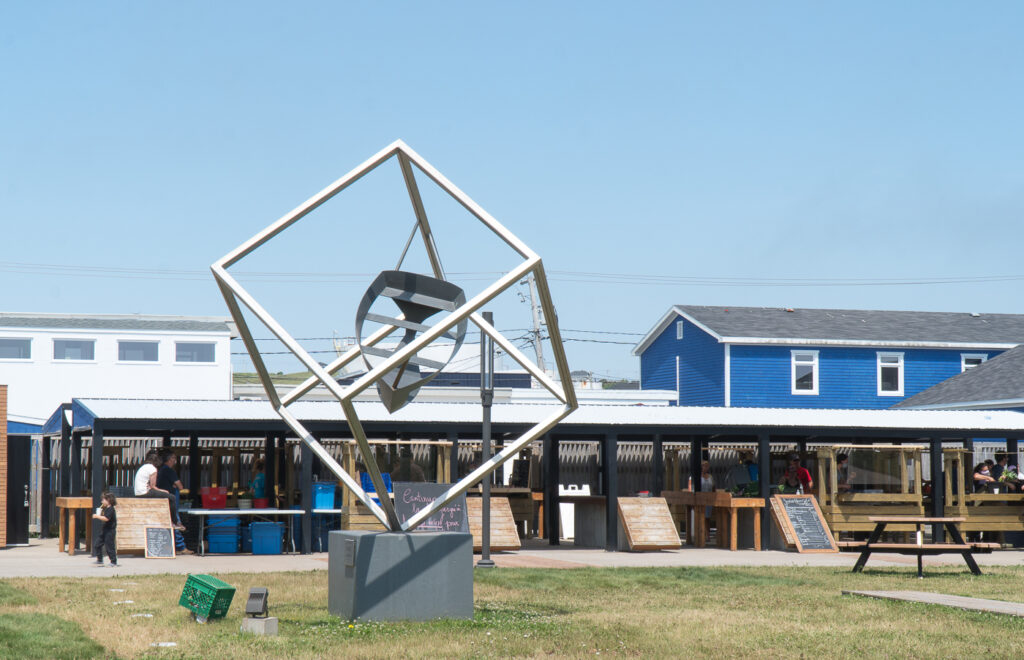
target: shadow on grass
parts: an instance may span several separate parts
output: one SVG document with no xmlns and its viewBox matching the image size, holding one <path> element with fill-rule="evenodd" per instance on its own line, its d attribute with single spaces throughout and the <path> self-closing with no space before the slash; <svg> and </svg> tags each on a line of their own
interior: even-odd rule
<svg viewBox="0 0 1024 660">
<path fill-rule="evenodd" d="M 0 657 L 7 658 L 42 659 L 72 659 L 102 657 L 106 654 L 104 648 L 85 635 L 78 625 L 51 615 L 36 613 L 9 613 L 0 615 Z"/>
</svg>

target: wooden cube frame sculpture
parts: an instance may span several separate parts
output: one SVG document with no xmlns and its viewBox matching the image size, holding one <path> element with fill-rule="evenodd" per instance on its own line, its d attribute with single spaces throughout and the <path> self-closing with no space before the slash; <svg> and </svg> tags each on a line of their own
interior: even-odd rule
<svg viewBox="0 0 1024 660">
<path fill-rule="evenodd" d="M 211 269 L 270 402 L 285 423 L 343 483 L 391 531 L 410 531 L 559 423 L 578 407 L 567 361 L 541 258 L 432 166 L 400 140 L 394 142 L 214 263 Z M 341 386 L 332 375 L 394 332 L 409 325 L 400 313 L 393 323 L 385 323 L 356 346 L 327 365 L 322 367 L 229 272 L 229 268 L 389 159 L 397 158 L 415 219 L 413 234 L 418 233 L 426 250 L 434 278 L 447 282 L 413 170 L 419 170 L 524 259 L 521 263 L 471 299 L 453 309 L 431 326 L 417 325 L 418 336 L 395 350 L 348 386 Z M 352 435 L 359 447 L 367 471 L 377 493 L 386 493 L 385 485 L 353 403 L 355 396 L 412 360 L 420 350 L 467 322 L 471 322 L 525 369 L 561 403 L 555 412 L 540 421 L 405 522 L 401 524 L 389 498 L 381 496 L 379 506 L 360 485 L 323 447 L 288 408 L 319 384 L 323 386 L 340 402 Z M 531 273 L 535 278 L 560 381 L 548 376 L 478 313 L 484 305 Z M 274 384 L 241 310 L 244 305 L 313 375 L 282 395 Z"/>
</svg>

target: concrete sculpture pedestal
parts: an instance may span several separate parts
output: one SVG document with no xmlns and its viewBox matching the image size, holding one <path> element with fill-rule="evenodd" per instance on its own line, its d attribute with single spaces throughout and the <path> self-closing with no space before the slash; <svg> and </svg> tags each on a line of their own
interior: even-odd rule
<svg viewBox="0 0 1024 660">
<path fill-rule="evenodd" d="M 329 533 L 329 612 L 348 620 L 370 620 L 381 621 L 414 620 L 422 621 L 440 618 L 472 619 L 473 613 L 473 569 L 472 536 L 467 533 L 443 532 L 404 533 L 357 531 L 335 531 Z"/>
</svg>

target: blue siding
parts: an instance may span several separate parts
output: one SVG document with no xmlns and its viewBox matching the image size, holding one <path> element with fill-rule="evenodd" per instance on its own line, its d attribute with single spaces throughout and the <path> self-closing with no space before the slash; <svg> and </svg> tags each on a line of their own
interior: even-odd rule
<svg viewBox="0 0 1024 660">
<path fill-rule="evenodd" d="M 675 322 L 673 322 L 640 354 L 641 366 L 641 389 L 676 390 L 675 364 L 680 342 L 676 338 Z"/>
<path fill-rule="evenodd" d="M 675 369 L 676 356 L 680 356 L 679 390 L 678 404 L 697 406 L 724 406 L 724 347 L 715 339 L 688 321 L 684 321 L 684 339 L 677 340 L 676 324 L 677 318 L 653 341 L 641 355 L 641 389 L 675 390 L 677 385 Z"/>
<path fill-rule="evenodd" d="M 889 349 L 844 347 L 734 346 L 731 350 L 731 405 L 738 406 L 812 408 L 887 408 L 936 384 L 959 373 L 961 368 L 961 353 L 974 351 L 923 349 Z M 792 395 L 791 390 L 791 352 L 795 349 L 818 350 L 818 395 Z M 904 396 L 879 396 L 877 392 L 877 353 L 881 351 L 904 352 Z M 989 358 L 999 353 L 988 351 Z"/>
<path fill-rule="evenodd" d="M 684 321 L 684 340 L 678 341 L 680 352 L 680 381 L 679 404 L 685 406 L 725 406 L 724 395 L 725 366 L 724 355 L 724 346 L 711 336 L 688 321 Z M 672 330 L 674 338 L 675 328 L 673 323 Z"/>
</svg>

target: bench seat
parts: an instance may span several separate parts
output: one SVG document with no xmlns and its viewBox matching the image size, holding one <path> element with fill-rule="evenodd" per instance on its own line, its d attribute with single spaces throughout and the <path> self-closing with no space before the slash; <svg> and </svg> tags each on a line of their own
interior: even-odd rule
<svg viewBox="0 0 1024 660">
<path fill-rule="evenodd" d="M 988 553 L 1001 547 L 998 543 L 979 543 L 962 544 L 944 543 L 939 544 L 931 543 L 920 545 L 908 543 L 875 543 L 870 545 L 871 552 L 886 552 L 904 554 L 938 554 L 971 551 L 981 553 Z M 847 551 L 864 551 L 870 548 L 864 541 L 843 541 L 836 543 L 840 550 Z"/>
</svg>

